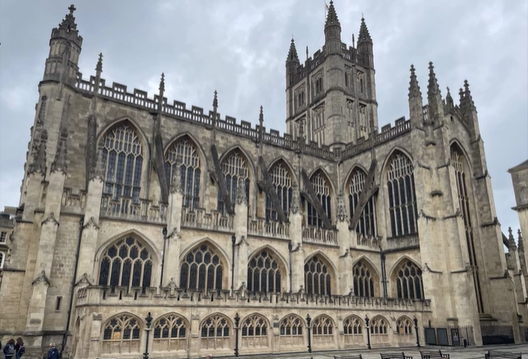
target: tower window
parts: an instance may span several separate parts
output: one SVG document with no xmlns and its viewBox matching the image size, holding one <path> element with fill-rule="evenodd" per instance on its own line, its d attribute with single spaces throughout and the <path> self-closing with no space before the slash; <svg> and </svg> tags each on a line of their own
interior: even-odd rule
<svg viewBox="0 0 528 359">
<path fill-rule="evenodd" d="M 61 307 L 62 300 L 62 296 L 58 296 L 56 299 L 56 305 L 55 309 L 56 311 L 60 311 Z"/>
</svg>

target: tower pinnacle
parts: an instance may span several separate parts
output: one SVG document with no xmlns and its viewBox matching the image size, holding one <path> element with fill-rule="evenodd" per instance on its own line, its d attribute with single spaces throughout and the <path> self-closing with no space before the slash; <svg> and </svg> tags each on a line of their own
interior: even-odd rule
<svg viewBox="0 0 528 359">
<path fill-rule="evenodd" d="M 429 72 L 428 93 L 428 97 L 431 97 L 435 95 L 440 94 L 440 90 L 439 87 L 434 70 L 433 62 L 429 62 Z"/>
<path fill-rule="evenodd" d="M 293 37 L 292 38 L 290 46 L 287 57 L 287 62 L 299 62 L 299 60 Z"/>
<path fill-rule="evenodd" d="M 422 99 L 422 95 L 420 89 L 415 72 L 415 70 L 414 65 L 411 65 L 410 70 L 411 74 L 410 76 L 409 95 L 409 99 L 414 97 Z"/>
<path fill-rule="evenodd" d="M 370 37 L 369 31 L 365 22 L 365 20 L 363 16 L 361 20 L 360 30 L 358 36 L 358 44 L 362 42 L 372 42 L 371 35 Z"/>
<path fill-rule="evenodd" d="M 328 8 L 327 16 L 325 26 L 325 28 L 329 26 L 336 25 L 340 26 L 340 24 L 335 8 L 333 4 L 333 1 L 330 1 L 330 4 Z"/>
<path fill-rule="evenodd" d="M 75 18 L 73 14 L 76 9 L 74 5 L 73 4 L 68 7 L 69 12 L 62 21 L 57 28 L 65 30 L 68 32 L 78 32 L 76 23 L 75 22 Z"/>
</svg>

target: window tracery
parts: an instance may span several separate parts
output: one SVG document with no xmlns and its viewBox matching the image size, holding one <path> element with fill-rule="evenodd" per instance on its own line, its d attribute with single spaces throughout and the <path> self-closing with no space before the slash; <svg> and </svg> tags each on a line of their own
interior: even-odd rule
<svg viewBox="0 0 528 359">
<path fill-rule="evenodd" d="M 331 203 L 330 186 L 328 181 L 326 177 L 322 172 L 323 171 L 319 171 L 313 175 L 311 179 L 311 183 L 315 193 L 322 206 L 324 212 L 330 221 L 331 219 Z M 322 227 L 322 221 L 314 206 L 313 207 L 311 203 L 307 202 L 307 224 L 311 226 Z"/>
<path fill-rule="evenodd" d="M 403 299 L 424 299 L 423 293 L 422 271 L 416 264 L 409 260 L 406 260 L 401 266 L 397 273 L 396 283 L 397 297 Z"/>
<path fill-rule="evenodd" d="M 229 347 L 230 323 L 228 319 L 222 315 L 213 315 L 208 317 L 202 322 L 200 330 L 201 334 L 202 344 L 202 348 L 207 349 L 223 349 Z"/>
<path fill-rule="evenodd" d="M 173 144 L 167 152 L 165 165 L 167 181 L 170 184 L 174 176 L 179 169 L 183 198 L 183 207 L 197 208 L 199 204 L 200 184 L 201 169 L 200 168 L 200 160 L 196 146 L 188 137 L 184 137 Z"/>
<path fill-rule="evenodd" d="M 295 315 L 289 315 L 281 320 L 279 330 L 281 336 L 303 336 L 304 321 L 299 316 Z"/>
<path fill-rule="evenodd" d="M 143 155 L 142 146 L 137 134 L 131 126 L 127 123 L 121 123 L 111 127 L 102 139 L 102 160 L 105 171 L 105 179 L 104 194 L 111 195 L 113 201 L 121 197 L 130 198 L 135 202 L 139 200 Z"/>
<path fill-rule="evenodd" d="M 371 335 L 375 336 L 382 335 L 387 335 L 389 326 L 388 321 L 383 317 L 378 316 L 371 319 L 369 324 Z"/>
<path fill-rule="evenodd" d="M 290 173 L 285 164 L 280 162 L 273 166 L 269 173 L 270 178 L 273 185 L 283 212 L 287 217 L 291 205 L 293 192 L 292 185 L 292 178 Z M 278 220 L 278 216 L 277 212 L 274 208 L 271 199 L 266 195 L 266 220 Z"/>
<path fill-rule="evenodd" d="M 372 196 L 368 201 L 362 211 L 359 220 L 355 229 L 357 233 L 360 233 L 366 236 L 377 236 L 375 209 L 375 196 Z M 366 173 L 357 168 L 352 172 L 349 184 L 349 206 L 351 219 L 353 217 L 356 208 L 359 202 L 359 198 L 365 187 Z"/>
<path fill-rule="evenodd" d="M 371 270 L 370 266 L 366 265 L 363 260 L 362 260 L 354 265 L 353 269 L 354 291 L 354 295 L 361 297 L 375 297 L 374 284 L 374 279 Z"/>
<path fill-rule="evenodd" d="M 398 334 L 407 335 L 413 334 L 412 333 L 412 331 L 413 323 L 410 318 L 404 317 L 402 317 L 397 320 L 396 326 L 397 324 L 397 330 Z"/>
<path fill-rule="evenodd" d="M 325 263 L 316 255 L 309 259 L 305 265 L 304 272 L 305 270 L 305 286 L 307 294 L 330 295 L 331 293 L 331 277 L 326 263 Z"/>
<path fill-rule="evenodd" d="M 109 247 L 105 252 L 101 260 L 99 276 L 99 285 L 112 287 L 112 289 L 118 286 L 124 287 L 129 290 L 135 287 L 141 287 L 145 288 L 151 285 L 152 268 L 153 264 L 152 255 L 144 245 L 135 238 L 130 236 L 117 242 Z"/>
<path fill-rule="evenodd" d="M 351 316 L 347 318 L 346 318 L 343 323 L 343 327 L 344 335 L 362 335 L 363 333 L 363 323 L 362 319 L 356 316 Z"/>
<path fill-rule="evenodd" d="M 247 318 L 243 321 L 241 330 L 243 338 L 248 338 L 259 339 L 265 337 L 267 337 L 268 333 L 268 325 L 266 319 L 259 315 L 255 314 Z"/>
<path fill-rule="evenodd" d="M 397 152 L 392 157 L 387 175 L 387 182 L 391 228 L 392 237 L 402 236 L 417 233 L 417 218 L 416 201 L 413 166 L 410 160 L 401 153 Z"/>
<path fill-rule="evenodd" d="M 187 254 L 181 267 L 180 282 L 180 287 L 189 290 L 209 290 L 213 289 L 218 290 L 222 290 L 223 270 L 222 263 L 218 255 L 215 251 L 206 244 L 201 244 Z"/>
<path fill-rule="evenodd" d="M 136 318 L 126 314 L 120 314 L 109 319 L 103 327 L 103 353 L 134 353 L 139 352 L 141 326 Z"/>
<path fill-rule="evenodd" d="M 278 260 L 272 255 L 269 250 L 265 249 L 261 251 L 250 260 L 248 266 L 248 275 L 247 279 L 248 287 L 248 291 L 253 292 L 281 292 L 281 272 Z"/>
<path fill-rule="evenodd" d="M 155 350 L 161 351 L 184 350 L 186 349 L 187 327 L 185 320 L 181 316 L 174 314 L 168 314 L 159 319 L 153 326 L 153 338 Z"/>
<path fill-rule="evenodd" d="M 333 334 L 333 330 L 334 328 L 332 319 L 325 315 L 321 315 L 313 320 L 312 325 L 312 332 L 314 336 L 332 336 Z"/>
<path fill-rule="evenodd" d="M 226 189 L 232 203 L 236 203 L 236 198 L 237 186 L 239 179 L 244 180 L 246 193 L 246 198 L 249 199 L 249 167 L 245 158 L 239 150 L 234 150 L 221 162 L 221 167 L 225 177 Z M 218 197 L 218 210 L 222 211 L 226 210 L 222 195 L 219 190 Z"/>
</svg>

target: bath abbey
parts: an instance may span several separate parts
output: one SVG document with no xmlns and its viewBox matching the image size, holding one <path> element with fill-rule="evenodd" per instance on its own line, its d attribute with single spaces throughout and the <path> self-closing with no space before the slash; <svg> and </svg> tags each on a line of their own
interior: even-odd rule
<svg viewBox="0 0 528 359">
<path fill-rule="evenodd" d="M 255 124 L 218 114 L 220 95 L 211 89 L 212 104 L 205 109 L 165 98 L 165 75 L 161 74 L 158 94 L 104 81 L 102 55 L 93 54 L 95 69 L 88 77 L 78 72 L 83 40 L 71 7 L 60 24 L 52 30 L 37 101 L 9 255 L 5 256 L 0 295 L 0 340 L 24 337 L 27 358 L 40 358 L 50 342 L 54 342 L 64 358 L 139 358 L 196 358 L 212 352 L 219 356 L 426 345 L 473 345 L 524 342 L 528 319 L 525 254 L 520 232 L 503 235 L 497 218 L 476 107 L 467 80 L 456 95 L 440 90 L 432 62 L 428 66 L 428 84 L 419 84 L 412 64 L 408 90 L 408 116 L 380 127 L 378 119 L 373 41 L 364 18 L 358 21 L 358 37 L 351 45 L 342 42 L 340 21 L 334 4 L 330 2 L 324 25 L 324 46 L 301 63 L 294 41 L 285 44 L 285 133 L 266 128 L 263 108 Z"/>
</svg>

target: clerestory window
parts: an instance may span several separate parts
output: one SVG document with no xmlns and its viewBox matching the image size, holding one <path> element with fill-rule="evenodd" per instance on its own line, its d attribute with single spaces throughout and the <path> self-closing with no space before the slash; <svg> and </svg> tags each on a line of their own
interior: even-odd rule
<svg viewBox="0 0 528 359">
<path fill-rule="evenodd" d="M 317 198 L 313 200 L 319 200 L 321 204 L 324 213 L 325 213 L 329 220 L 331 220 L 331 203 L 330 188 L 329 183 L 326 177 L 321 171 L 319 171 L 311 177 L 311 182 L 312 186 L 317 197 Z M 322 220 L 319 215 L 316 209 L 312 204 L 308 202 L 307 205 L 307 224 L 311 226 L 322 227 Z"/>
<path fill-rule="evenodd" d="M 180 287 L 189 290 L 209 290 L 213 289 L 218 290 L 222 289 L 223 266 L 218 255 L 212 248 L 206 244 L 201 244 L 186 255 L 184 262 L 181 267 L 180 282 Z"/>
<path fill-rule="evenodd" d="M 273 166 L 269 172 L 269 176 L 273 185 L 280 205 L 285 215 L 288 216 L 289 210 L 291 205 L 293 192 L 292 185 L 292 176 L 284 163 L 280 162 Z M 266 199 L 266 220 L 278 220 L 278 216 L 277 212 L 273 206 L 271 198 L 267 194 Z"/>
<path fill-rule="evenodd" d="M 175 175 L 179 172 L 183 197 L 183 207 L 197 208 L 199 204 L 201 167 L 200 166 L 200 160 L 196 146 L 188 137 L 184 137 L 173 144 L 168 150 L 166 155 L 165 170 L 167 178 L 167 183 L 171 183 Z"/>
<path fill-rule="evenodd" d="M 236 150 L 229 154 L 226 158 L 224 158 L 221 164 L 222 171 L 225 177 L 226 189 L 232 203 L 233 205 L 236 200 L 237 187 L 239 178 L 245 182 L 246 197 L 249 201 L 249 169 L 247 161 L 240 151 Z M 222 195 L 219 190 L 218 195 L 218 210 L 222 211 L 226 210 L 224 201 Z"/>
<path fill-rule="evenodd" d="M 366 236 L 377 236 L 375 209 L 375 196 L 373 195 L 368 200 L 361 212 L 356 228 L 355 227 L 356 232 Z M 364 189 L 366 177 L 366 173 L 357 168 L 352 172 L 349 184 L 349 206 L 351 218 L 353 217 L 357 206 L 358 205 L 360 196 L 363 191 L 369 189 Z"/>
<path fill-rule="evenodd" d="M 404 236 L 417 233 L 417 218 L 416 199 L 414 179 L 413 166 L 409 158 L 401 153 L 396 152 L 391 159 L 387 176 L 387 183 L 389 206 L 389 211 L 391 226 L 391 233 L 392 237 Z"/>
</svg>

